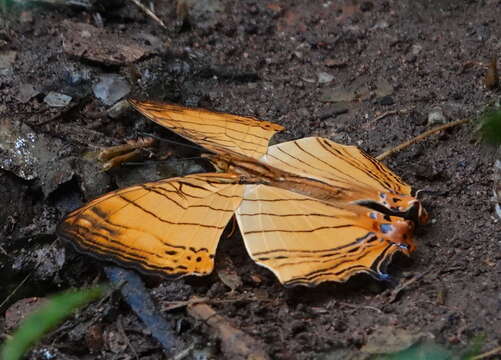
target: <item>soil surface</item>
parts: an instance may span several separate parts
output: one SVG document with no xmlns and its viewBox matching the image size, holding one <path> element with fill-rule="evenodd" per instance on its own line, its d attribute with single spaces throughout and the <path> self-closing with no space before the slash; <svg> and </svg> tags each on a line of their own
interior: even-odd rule
<svg viewBox="0 0 501 360">
<path fill-rule="evenodd" d="M 163 101 L 252 116 L 284 125 L 287 130 L 275 136 L 275 143 L 308 136 L 321 136 L 345 144 L 355 144 L 375 156 L 443 122 L 475 117 L 489 104 L 498 101 L 499 91 L 485 86 L 484 75 L 491 60 L 501 50 L 501 3 L 497 1 L 251 1 L 203 0 L 155 1 L 154 13 L 164 22 L 165 28 L 129 0 L 68 5 L 69 1 L 14 4 L 1 0 L 0 55 L 0 200 L 0 301 L 10 297 L 1 307 L 0 333 L 9 334 L 18 323 L 16 317 L 35 301 L 67 288 L 78 288 L 107 281 L 102 268 L 106 263 L 77 253 L 63 241 L 56 241 L 55 227 L 67 212 L 112 189 L 136 183 L 210 169 L 210 165 L 196 158 L 198 152 L 179 145 L 167 145 L 168 160 L 158 162 L 159 155 L 143 151 L 140 166 L 122 166 L 105 173 L 92 152 L 148 134 L 180 140 L 131 111 L 114 104 L 124 96 Z M 208 277 L 165 280 L 143 276 L 147 290 L 175 336 L 176 347 L 164 350 L 118 291 L 66 321 L 29 354 L 30 359 L 90 359 L 160 359 L 169 354 L 190 359 L 249 358 L 249 353 L 234 348 L 238 338 L 257 351 L 256 358 L 292 359 L 363 359 L 379 352 L 394 352 L 421 341 L 441 345 L 456 354 L 464 353 L 479 336 L 482 352 L 501 346 L 501 231 L 492 203 L 492 171 L 496 148 L 478 143 L 473 126 L 467 123 L 431 137 L 386 159 L 385 163 L 416 189 L 431 190 L 421 196 L 432 221 L 416 230 L 417 251 L 409 258 L 396 256 L 388 270 L 394 280 L 386 284 L 361 274 L 342 284 L 331 283 L 312 288 L 284 288 L 269 271 L 258 266 L 247 256 L 240 235 L 223 236 L 216 259 L 217 269 Z M 182 303 L 196 296 L 202 298 L 236 337 L 226 340 L 209 319 L 201 320 L 208 309 Z M 393 339 L 397 346 L 377 341 L 379 334 L 384 340 Z"/>
</svg>

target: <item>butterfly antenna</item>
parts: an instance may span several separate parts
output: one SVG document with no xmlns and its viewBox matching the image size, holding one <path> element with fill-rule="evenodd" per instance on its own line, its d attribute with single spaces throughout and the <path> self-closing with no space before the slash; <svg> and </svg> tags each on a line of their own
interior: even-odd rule
<svg viewBox="0 0 501 360">
<path fill-rule="evenodd" d="M 193 149 L 203 152 L 208 152 L 212 153 L 211 151 L 197 145 L 192 145 L 181 142 L 180 142 L 173 140 L 169 140 L 150 133 L 144 132 L 140 131 L 142 132 L 138 132 L 138 135 L 149 137 L 153 138 L 159 141 L 175 145 Z"/>
<path fill-rule="evenodd" d="M 160 163 L 164 163 L 169 160 L 167 159 L 161 159 L 157 160 L 153 160 L 137 161 L 126 162 L 122 163 L 122 165 L 127 166 L 139 166 L 150 165 Z M 176 159 L 183 161 L 188 160 L 199 160 L 203 158 L 200 156 L 196 156 L 194 157 L 180 157 Z"/>
<path fill-rule="evenodd" d="M 445 192 L 432 190 L 426 189 L 420 189 L 415 192 L 415 197 L 419 200 L 421 200 L 423 195 L 442 196 L 443 196 L 446 194 Z"/>
</svg>

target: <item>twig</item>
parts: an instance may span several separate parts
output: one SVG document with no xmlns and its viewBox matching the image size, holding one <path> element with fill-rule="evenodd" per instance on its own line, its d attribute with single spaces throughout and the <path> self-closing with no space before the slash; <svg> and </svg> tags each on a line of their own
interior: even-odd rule
<svg viewBox="0 0 501 360">
<path fill-rule="evenodd" d="M 164 312 L 173 310 L 192 305 L 201 303 L 212 304 L 219 304 L 232 303 L 244 301 L 251 302 L 271 302 L 275 300 L 269 299 L 261 299 L 253 297 L 240 297 L 232 299 L 213 299 L 205 298 L 193 297 L 189 299 L 184 301 L 175 301 L 164 303 L 161 308 L 161 311 Z"/>
<path fill-rule="evenodd" d="M 24 284 L 30 277 L 31 277 L 32 273 L 31 271 L 16 287 L 0 304 L 0 309 L 9 301 Z"/>
<path fill-rule="evenodd" d="M 41 127 L 50 123 L 64 116 L 73 111 L 75 111 L 84 106 L 90 101 L 89 98 L 85 98 L 81 100 L 70 104 L 60 111 L 53 115 L 47 119 L 39 123 L 29 124 L 30 126 L 35 127 Z M 40 112 L 36 112 L 36 113 L 40 113 L 43 111 L 38 111 Z"/>
<path fill-rule="evenodd" d="M 154 302 L 138 274 L 132 271 L 112 266 L 105 266 L 105 273 L 112 284 L 120 284 L 125 281 L 121 289 L 121 293 L 123 298 L 142 321 L 151 333 L 151 334 L 163 347 L 167 354 L 172 355 L 176 350 L 176 346 L 182 346 L 181 340 L 177 338 L 176 334 L 164 317 L 157 309 Z"/>
<path fill-rule="evenodd" d="M 383 311 L 378 308 L 370 306 L 360 305 L 353 304 L 342 302 L 338 302 L 340 305 L 356 309 L 366 309 L 375 311 L 379 313 L 383 313 Z"/>
<path fill-rule="evenodd" d="M 123 325 L 122 318 L 120 315 L 117 319 L 117 327 L 120 333 L 124 338 L 127 344 L 127 346 L 133 353 L 136 359 L 137 360 L 139 360 L 139 357 L 136 351 L 132 345 L 126 333 Z"/>
<path fill-rule="evenodd" d="M 501 353 L 501 346 L 499 346 L 489 351 L 479 355 L 472 357 L 471 360 L 479 360 Z"/>
<path fill-rule="evenodd" d="M 409 280 L 405 282 L 401 285 L 394 289 L 391 294 L 390 298 L 387 303 L 393 303 L 397 298 L 401 291 L 402 291 L 418 280 L 422 279 L 425 275 L 429 273 L 431 270 L 427 270 L 422 273 L 417 275 L 413 277 Z"/>
<path fill-rule="evenodd" d="M 263 349 L 263 345 L 253 338 L 242 331 L 236 328 L 224 317 L 218 314 L 207 303 L 195 303 L 187 307 L 188 314 L 197 319 L 203 321 L 213 329 L 221 342 L 221 348 L 226 357 L 230 359 L 244 359 L 265 360 L 270 359 Z"/>
<path fill-rule="evenodd" d="M 390 110 L 392 111 L 388 111 L 380 115 L 373 119 L 372 120 L 371 122 L 375 122 L 380 120 L 388 116 L 397 114 L 401 111 L 397 110 Z"/>
<path fill-rule="evenodd" d="M 161 19 L 157 17 L 155 13 L 142 4 L 139 0 L 130 0 L 135 4 L 143 11 L 155 21 L 162 27 L 165 29 L 167 29 L 166 25 L 164 23 Z"/>
<path fill-rule="evenodd" d="M 192 344 L 188 346 L 188 347 L 177 354 L 173 357 L 173 360 L 181 360 L 188 356 L 190 352 L 194 349 L 195 345 L 193 342 Z"/>
<path fill-rule="evenodd" d="M 431 135 L 446 129 L 462 124 L 466 123 L 470 121 L 470 119 L 462 119 L 456 121 L 445 124 L 429 130 L 401 144 L 389 150 L 384 152 L 376 157 L 377 160 L 382 160 L 396 152 L 397 152 L 416 143 L 421 141 Z"/>
</svg>

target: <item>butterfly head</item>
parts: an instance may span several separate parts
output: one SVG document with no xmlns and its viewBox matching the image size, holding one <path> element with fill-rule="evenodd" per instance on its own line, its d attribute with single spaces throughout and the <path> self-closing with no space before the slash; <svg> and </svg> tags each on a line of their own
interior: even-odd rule
<svg viewBox="0 0 501 360">
<path fill-rule="evenodd" d="M 419 200 L 412 196 L 386 192 L 381 192 L 379 195 L 379 203 L 385 207 L 391 210 L 391 212 L 406 219 L 411 220 L 416 224 L 426 224 L 428 221 L 428 213 L 424 208 Z"/>
<path fill-rule="evenodd" d="M 429 219 L 429 216 L 426 210 L 422 205 L 420 201 L 416 199 L 414 199 L 414 200 L 410 202 L 410 207 L 407 209 L 405 218 L 407 218 L 413 220 L 416 224 L 420 224 L 423 225 L 427 223 Z"/>
</svg>

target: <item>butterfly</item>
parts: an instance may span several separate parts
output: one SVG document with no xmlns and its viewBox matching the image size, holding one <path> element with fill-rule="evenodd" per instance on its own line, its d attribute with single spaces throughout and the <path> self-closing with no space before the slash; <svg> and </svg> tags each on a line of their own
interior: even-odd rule
<svg viewBox="0 0 501 360">
<path fill-rule="evenodd" d="M 206 275 L 212 272 L 217 244 L 228 222 L 235 215 L 247 252 L 256 263 L 272 271 L 283 285 L 301 285 L 313 286 L 326 281 L 344 282 L 356 273 L 367 273 L 379 279 L 386 279 L 385 267 L 396 252 L 408 255 L 415 250 L 413 231 L 416 224 L 427 223 L 427 213 L 408 185 L 384 165 L 357 147 L 341 145 L 322 137 L 309 137 L 269 146 L 269 139 L 284 128 L 278 124 L 247 117 L 170 104 L 129 99 L 130 103 L 137 111 L 158 124 L 199 145 L 205 149 L 201 156 L 211 162 L 218 171 L 165 179 L 120 189 L 102 196 L 69 213 L 57 228 L 58 235 L 68 240 L 82 252 L 145 272 L 152 272 L 167 275 Z"/>
</svg>

